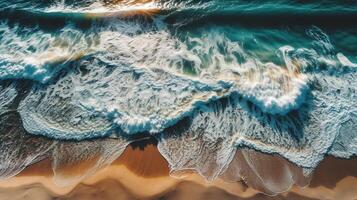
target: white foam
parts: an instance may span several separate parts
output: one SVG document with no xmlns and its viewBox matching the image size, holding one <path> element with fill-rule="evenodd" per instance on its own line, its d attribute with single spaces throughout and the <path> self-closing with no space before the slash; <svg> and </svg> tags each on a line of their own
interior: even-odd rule
<svg viewBox="0 0 357 200">
<path fill-rule="evenodd" d="M 320 77 L 316 80 L 323 85 L 321 90 L 313 91 L 313 94 L 308 96 L 310 100 L 295 113 L 280 117 L 275 117 L 265 113 L 260 110 L 250 106 L 247 101 L 238 96 L 233 96 L 225 103 L 214 102 L 207 106 L 210 110 L 197 111 L 193 114 L 192 122 L 169 129 L 160 135 L 158 147 L 160 151 L 168 161 L 172 170 L 194 169 L 204 176 L 209 180 L 213 179 L 224 172 L 229 163 L 230 156 L 237 148 L 247 147 L 270 154 L 278 154 L 300 166 L 309 172 L 318 165 L 327 153 L 340 156 L 346 155 L 350 156 L 357 154 L 353 144 L 356 137 L 353 127 L 353 123 L 356 119 L 354 105 L 349 100 L 352 94 L 347 91 L 357 86 L 349 83 L 355 75 L 348 74 L 344 77 L 344 81 L 340 81 L 340 77 Z M 207 171 L 206 164 L 209 159 L 212 171 Z M 338 96 L 335 92 L 337 87 L 342 91 Z"/>
<path fill-rule="evenodd" d="M 348 58 L 341 53 L 339 53 L 336 55 L 340 63 L 344 66 L 353 67 L 357 67 L 357 64 L 356 63 L 352 63 Z"/>
<path fill-rule="evenodd" d="M 0 42 L 0 79 L 33 79 L 43 83 L 48 81 L 62 69 L 68 61 L 75 60 L 90 52 L 91 45 L 95 45 L 95 37 L 90 35 L 85 36 L 84 34 L 79 31 L 72 29 L 72 27 L 66 27 L 59 31 L 58 35 L 44 32 L 36 28 L 21 28 L 17 26 L 10 28 L 5 22 L 0 25 L 0 30 L 3 36 L 6 35 L 6 37 L 1 37 Z"/>
<path fill-rule="evenodd" d="M 78 62 L 54 83 L 42 86 L 36 85 L 21 104 L 20 111 L 26 130 L 32 133 L 62 139 L 82 139 L 112 135 L 113 130 L 121 130 L 120 134 L 136 134 L 144 132 L 169 134 L 170 128 L 187 116 L 193 121 L 176 137 L 162 139 L 159 144 L 161 151 L 173 169 L 194 168 L 209 179 L 213 179 L 226 169 L 235 149 L 244 145 L 267 153 L 277 153 L 304 168 L 310 170 L 315 167 L 329 150 L 338 136 L 343 123 L 350 119 L 355 106 L 356 98 L 350 91 L 356 87 L 354 70 L 339 70 L 341 62 L 336 60 L 337 55 L 331 55 L 330 46 L 324 40 L 322 53 L 315 49 L 298 48 L 284 46 L 280 48 L 283 64 L 280 66 L 276 64 L 263 62 L 257 57 L 246 54 L 238 43 L 230 40 L 223 34 L 213 30 L 201 37 L 187 35 L 184 41 L 172 35 L 160 22 L 146 23 L 134 21 L 110 21 L 103 27 L 93 27 L 98 36 L 96 52 Z M 220 98 L 229 98 L 227 105 L 220 102 Z M 211 167 L 204 167 L 208 159 Z M 327 64 L 327 70 L 318 67 Z M 335 148 L 336 152 L 342 149 Z"/>
<path fill-rule="evenodd" d="M 3 86 L 0 85 L 0 115 L 8 111 L 9 107 L 14 100 L 18 94 L 18 93 L 15 87 L 17 86 L 15 84 L 11 84 L 11 85 L 7 87 Z"/>
</svg>

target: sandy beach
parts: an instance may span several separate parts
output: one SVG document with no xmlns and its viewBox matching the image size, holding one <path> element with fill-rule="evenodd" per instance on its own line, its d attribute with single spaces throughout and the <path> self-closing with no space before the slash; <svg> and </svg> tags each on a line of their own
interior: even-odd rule
<svg viewBox="0 0 357 200">
<path fill-rule="evenodd" d="M 51 199 L 123 199 L 170 199 L 174 200 L 185 199 L 302 199 L 341 199 L 352 200 L 357 198 L 357 159 L 344 160 L 331 157 L 327 157 L 319 166 L 316 170 L 309 186 L 304 188 L 295 186 L 288 191 L 276 196 L 267 196 L 241 182 L 231 183 L 218 179 L 212 182 L 207 182 L 199 175 L 195 173 L 187 173 L 184 177 L 178 178 L 169 177 L 169 171 L 168 164 L 158 151 L 155 144 L 149 143 L 144 147 L 132 145 L 128 146 L 124 152 L 116 161 L 106 168 L 100 170 L 94 175 L 74 185 L 66 187 L 57 186 L 52 179 L 53 173 L 51 169 L 51 164 L 49 160 L 44 160 L 29 167 L 21 173 L 14 177 L 0 182 L 0 199 L 11 199 L 15 200 L 26 199 L 40 200 Z M 66 169 L 69 175 L 74 175 L 91 163 L 91 162 L 77 166 L 74 166 L 70 169 Z"/>
</svg>

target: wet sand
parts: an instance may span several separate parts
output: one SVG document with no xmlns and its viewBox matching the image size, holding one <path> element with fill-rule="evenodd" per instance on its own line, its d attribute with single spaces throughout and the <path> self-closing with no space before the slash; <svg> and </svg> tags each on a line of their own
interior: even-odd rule
<svg viewBox="0 0 357 200">
<path fill-rule="evenodd" d="M 309 186 L 304 188 L 296 186 L 292 187 L 289 191 L 276 196 L 267 196 L 249 187 L 241 182 L 229 183 L 219 179 L 211 183 L 206 182 L 203 178 L 194 173 L 189 173 L 185 177 L 178 179 L 169 176 L 169 171 L 168 164 L 158 151 L 154 143 L 149 143 L 144 146 L 135 144 L 128 146 L 124 152 L 112 165 L 100 170 L 94 175 L 82 181 L 78 184 L 66 187 L 60 187 L 54 184 L 52 180 L 52 172 L 50 160 L 45 160 L 31 166 L 15 177 L 0 182 L 0 199 L 25 200 L 69 199 L 78 200 L 84 199 L 94 200 L 99 199 L 103 200 L 132 199 L 167 199 L 171 200 L 192 199 L 246 199 L 250 200 L 261 199 L 291 199 L 296 200 L 319 199 L 329 199 L 350 200 L 357 199 L 357 158 L 347 160 L 328 157 L 322 162 L 316 170 Z M 68 169 L 68 174 L 78 173 L 85 164 Z"/>
</svg>

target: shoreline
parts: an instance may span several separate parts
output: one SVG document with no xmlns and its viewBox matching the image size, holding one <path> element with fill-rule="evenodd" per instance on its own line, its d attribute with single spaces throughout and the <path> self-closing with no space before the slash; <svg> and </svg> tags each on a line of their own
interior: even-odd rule
<svg viewBox="0 0 357 200">
<path fill-rule="evenodd" d="M 267 196 L 241 182 L 227 182 L 219 178 L 212 182 L 208 182 L 197 173 L 186 173 L 184 177 L 176 178 L 169 176 L 169 169 L 168 164 L 158 151 L 155 144 L 149 143 L 144 147 L 129 145 L 120 157 L 114 161 L 111 165 L 99 170 L 92 176 L 83 180 L 79 184 L 63 187 L 57 186 L 52 179 L 53 172 L 52 171 L 50 160 L 44 160 L 30 166 L 16 176 L 9 179 L 0 181 L 0 199 L 6 199 L 6 197 L 13 199 L 32 199 L 37 200 L 58 198 L 63 199 L 102 199 L 118 199 L 119 195 L 121 199 L 156 199 L 164 197 L 164 199 L 208 199 L 207 195 L 214 197 L 223 197 L 226 199 L 292 199 L 350 199 L 357 198 L 357 158 L 347 159 L 340 159 L 329 156 L 324 159 L 316 169 L 309 185 L 303 188 L 298 186 L 294 186 L 287 192 L 273 196 Z M 72 172 L 67 169 L 69 176 L 86 166 L 80 165 L 79 168 L 73 167 Z"/>
</svg>

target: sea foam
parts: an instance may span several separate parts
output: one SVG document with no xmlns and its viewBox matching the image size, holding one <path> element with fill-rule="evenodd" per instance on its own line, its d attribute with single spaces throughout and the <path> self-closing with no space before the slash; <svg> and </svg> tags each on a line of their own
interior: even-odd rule
<svg viewBox="0 0 357 200">
<path fill-rule="evenodd" d="M 21 28 L 17 26 L 10 27 L 6 22 L 0 23 L 0 32 L 4 35 L 0 39 L 0 79 L 32 79 L 43 83 L 47 82 L 53 77 L 71 61 L 75 60 L 90 53 L 91 47 L 95 46 L 96 40 L 94 35 L 86 35 L 80 31 L 72 29 L 70 25 L 64 28 L 55 34 L 46 32 L 36 28 Z"/>
</svg>

